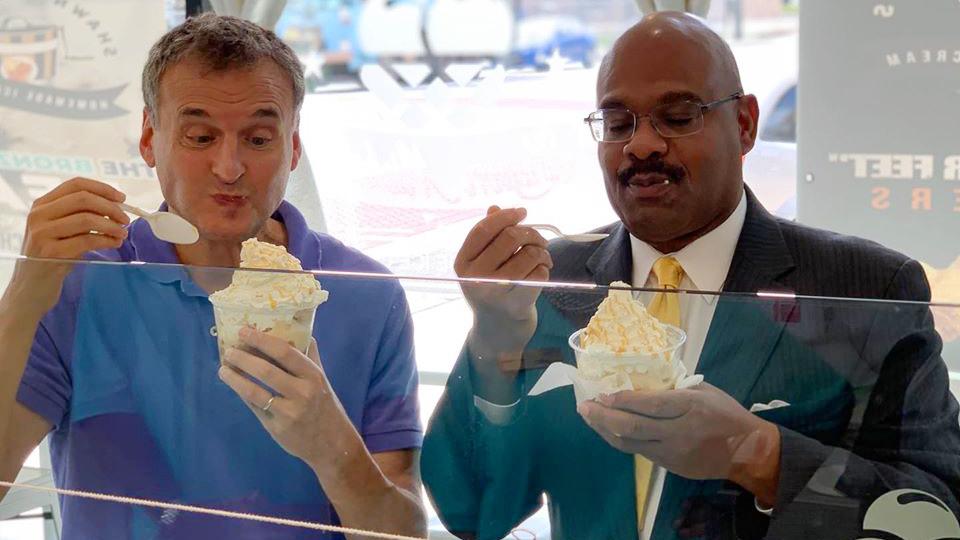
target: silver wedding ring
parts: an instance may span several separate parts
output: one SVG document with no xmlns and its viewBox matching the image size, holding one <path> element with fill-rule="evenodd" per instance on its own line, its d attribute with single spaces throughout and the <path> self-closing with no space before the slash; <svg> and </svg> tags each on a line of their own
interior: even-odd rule
<svg viewBox="0 0 960 540">
<path fill-rule="evenodd" d="M 262 412 L 267 413 L 268 413 L 270 408 L 275 400 L 276 396 L 271 396 L 267 401 L 261 408 Z"/>
</svg>

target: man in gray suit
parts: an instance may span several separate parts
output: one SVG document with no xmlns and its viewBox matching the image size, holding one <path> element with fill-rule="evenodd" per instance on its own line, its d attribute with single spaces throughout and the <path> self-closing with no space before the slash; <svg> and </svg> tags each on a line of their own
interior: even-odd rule
<svg viewBox="0 0 960 540">
<path fill-rule="evenodd" d="M 863 515 L 876 498 L 899 487 L 919 490 L 931 496 L 924 500 L 947 513 L 960 509 L 960 423 L 929 310 L 922 303 L 897 305 L 811 300 L 762 301 L 753 296 L 677 295 L 681 325 L 689 336 L 681 357 L 688 370 L 703 374 L 706 382 L 694 388 L 661 392 L 621 392 L 576 406 L 569 387 L 531 398 L 527 393 L 551 362 L 575 363 L 565 339 L 589 320 L 602 296 L 565 288 L 463 286 L 476 320 L 428 430 L 422 457 L 423 480 L 447 528 L 464 538 L 500 538 L 538 508 L 547 494 L 553 538 L 859 538 Z M 607 194 L 621 221 L 604 229 L 611 236 L 595 243 L 550 242 L 523 224 L 525 210 L 493 208 L 466 238 L 455 263 L 458 276 L 606 284 L 619 279 L 640 286 L 737 292 L 789 291 L 797 295 L 929 301 L 929 288 L 918 262 L 870 242 L 805 227 L 770 216 L 743 184 L 741 161 L 757 139 L 757 99 L 743 94 L 735 61 L 726 43 L 696 19 L 682 14 L 662 13 L 646 17 L 618 40 L 600 68 L 597 90 L 598 110 L 586 119 L 596 140 Z M 633 455 L 642 456 L 657 465 L 641 499 Z M 752 414 L 750 404 L 786 400 L 789 406 Z"/>
</svg>

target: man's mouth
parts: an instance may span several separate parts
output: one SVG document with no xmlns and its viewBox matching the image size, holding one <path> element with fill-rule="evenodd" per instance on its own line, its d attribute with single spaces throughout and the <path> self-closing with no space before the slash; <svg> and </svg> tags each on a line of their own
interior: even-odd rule
<svg viewBox="0 0 960 540">
<path fill-rule="evenodd" d="M 225 206 L 235 207 L 242 205 L 246 201 L 246 197 L 242 196 L 234 195 L 220 194 L 216 194 L 211 197 L 220 205 Z"/>
<path fill-rule="evenodd" d="M 630 178 L 625 184 L 629 187 L 648 187 L 665 184 L 670 184 L 671 180 L 669 176 L 663 174 L 653 173 L 640 173 L 642 174 L 637 174 Z"/>
<path fill-rule="evenodd" d="M 667 175 L 655 173 L 644 173 L 635 175 L 622 184 L 627 195 L 634 200 L 658 200 L 662 198 L 675 188 L 676 183 Z"/>
</svg>

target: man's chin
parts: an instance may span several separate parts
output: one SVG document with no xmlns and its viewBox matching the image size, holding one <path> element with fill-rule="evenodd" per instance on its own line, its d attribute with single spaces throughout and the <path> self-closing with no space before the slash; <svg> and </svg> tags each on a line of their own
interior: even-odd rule
<svg viewBox="0 0 960 540">
<path fill-rule="evenodd" d="M 682 227 L 675 223 L 673 210 L 660 210 L 658 211 L 644 212 L 643 215 L 636 215 L 628 216 L 624 223 L 629 232 L 635 237 L 648 243 L 659 243 L 669 241 L 683 235 Z"/>
<path fill-rule="evenodd" d="M 223 227 L 211 226 L 205 227 L 201 225 L 199 228 L 201 241 L 205 241 L 219 243 L 235 243 L 239 244 L 248 239 L 256 236 L 256 232 L 249 227 L 240 228 L 236 227 Z"/>
</svg>

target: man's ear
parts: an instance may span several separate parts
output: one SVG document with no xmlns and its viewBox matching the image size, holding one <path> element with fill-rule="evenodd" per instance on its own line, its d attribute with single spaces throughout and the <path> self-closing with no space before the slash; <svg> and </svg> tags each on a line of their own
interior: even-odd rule
<svg viewBox="0 0 960 540">
<path fill-rule="evenodd" d="M 142 130 L 139 145 L 139 149 L 142 157 L 148 166 L 152 168 L 156 166 L 156 159 L 153 147 L 153 137 L 155 132 L 151 115 L 147 107 L 143 108 Z"/>
<path fill-rule="evenodd" d="M 754 95 L 748 94 L 738 100 L 737 114 L 737 118 L 741 148 L 741 155 L 744 156 L 752 150 L 755 144 L 758 133 L 759 115 L 759 107 L 757 99 Z"/>
<path fill-rule="evenodd" d="M 292 144 L 293 146 L 292 150 L 291 171 L 293 171 L 297 166 L 300 160 L 302 153 L 302 146 L 298 128 L 293 131 Z"/>
</svg>

